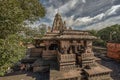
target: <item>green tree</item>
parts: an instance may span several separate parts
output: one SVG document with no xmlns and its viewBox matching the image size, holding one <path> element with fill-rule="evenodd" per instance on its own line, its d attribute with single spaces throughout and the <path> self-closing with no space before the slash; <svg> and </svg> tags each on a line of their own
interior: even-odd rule
<svg viewBox="0 0 120 80">
<path fill-rule="evenodd" d="M 93 36 L 97 36 L 97 31 L 95 30 L 89 30 L 89 33 L 93 35 Z"/>
<path fill-rule="evenodd" d="M 20 34 L 23 38 L 24 36 L 24 44 L 33 43 L 35 38 L 40 38 L 38 39 L 42 38 L 46 31 L 46 25 L 42 26 L 41 25 L 37 27 L 24 27 L 24 30 L 21 31 Z"/>
<path fill-rule="evenodd" d="M 99 46 L 106 47 L 106 43 L 109 41 L 116 42 L 120 42 L 120 25 L 116 24 L 117 25 L 112 25 L 108 27 L 102 29 L 98 31 L 97 30 L 97 34 L 96 31 L 92 30 L 89 32 L 95 36 L 99 37 L 100 39 L 96 41 L 95 41 L 92 43 L 96 46 Z"/>
<path fill-rule="evenodd" d="M 96 36 L 100 39 L 98 40 L 93 42 L 93 45 L 98 46 L 106 47 L 104 46 L 106 46 L 106 42 L 109 41 L 116 42 L 120 42 L 120 25 L 116 24 L 117 25 L 112 25 L 108 27 L 102 29 L 98 31 L 92 30 L 88 31 L 93 35 Z"/>
<path fill-rule="evenodd" d="M 19 43 L 22 41 L 23 41 L 21 37 L 16 35 L 11 35 L 6 39 L 0 39 L 0 75 L 3 76 L 4 74 L 8 69 L 10 67 L 23 57 L 25 54 L 25 47 Z"/>
<path fill-rule="evenodd" d="M 99 31 L 98 30 L 98 34 L 97 32 L 98 36 L 100 36 L 101 39 L 105 41 L 110 41 L 119 42 L 120 40 L 120 25 L 116 25 L 118 24 L 114 25 L 113 25 L 109 27 L 107 27 Z"/>
<path fill-rule="evenodd" d="M 0 33 L 0 38 L 4 38 L 8 36 L 9 34 L 13 34 L 17 32 L 19 30 L 23 28 L 23 26 L 22 26 L 25 20 L 30 20 L 32 21 L 44 16 L 45 14 L 45 10 L 43 6 L 39 3 L 39 0 L 0 0 L 0 31 L 1 35 Z"/>
<path fill-rule="evenodd" d="M 10 67 L 24 56 L 25 52 L 25 47 L 19 44 L 20 42 L 24 42 L 24 37 L 20 36 L 20 34 L 19 33 L 25 29 L 24 26 L 23 26 L 26 21 L 31 21 L 31 22 L 36 20 L 40 18 L 45 16 L 45 11 L 44 7 L 40 4 L 39 0 L 0 0 L 0 76 L 3 76 L 8 69 Z"/>
</svg>

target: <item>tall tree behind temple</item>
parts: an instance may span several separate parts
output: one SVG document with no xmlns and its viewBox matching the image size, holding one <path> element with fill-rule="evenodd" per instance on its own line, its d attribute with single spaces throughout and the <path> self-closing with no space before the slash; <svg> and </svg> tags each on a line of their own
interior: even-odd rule
<svg viewBox="0 0 120 80">
<path fill-rule="evenodd" d="M 43 37 L 43 36 L 46 32 L 47 25 L 43 24 L 40 25 L 36 27 L 24 27 L 24 28 L 21 32 L 23 33 L 21 35 L 25 38 L 24 41 L 25 43 L 29 43 L 27 42 L 31 43 L 33 40 L 33 38 L 39 38 Z"/>
<path fill-rule="evenodd" d="M 0 74 L 1 76 L 4 75 L 4 74 L 9 68 L 10 67 L 24 56 L 22 55 L 25 54 L 25 49 L 23 45 L 19 44 L 22 40 L 23 42 L 23 37 L 19 36 L 17 33 L 23 29 L 23 28 L 22 24 L 23 25 L 25 20 L 35 21 L 36 20 L 41 17 L 44 17 L 45 15 L 45 11 L 44 7 L 40 4 L 39 0 L 0 0 Z"/>
<path fill-rule="evenodd" d="M 104 46 L 105 48 L 106 44 L 107 41 L 116 42 L 120 42 L 120 25 L 116 24 L 117 25 L 113 25 L 102 29 L 98 31 L 92 30 L 88 31 L 93 35 L 96 36 L 100 39 L 98 40 L 93 42 L 94 45 L 97 46 Z"/>
<path fill-rule="evenodd" d="M 101 39 L 105 41 L 109 41 L 118 42 L 120 41 L 120 25 L 113 25 L 109 27 L 107 27 L 97 32 L 97 35 L 100 36 Z"/>
</svg>

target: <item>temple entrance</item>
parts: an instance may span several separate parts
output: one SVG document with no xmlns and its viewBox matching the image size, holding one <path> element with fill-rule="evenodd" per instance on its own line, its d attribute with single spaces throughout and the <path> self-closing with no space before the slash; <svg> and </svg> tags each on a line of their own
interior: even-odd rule
<svg viewBox="0 0 120 80">
<path fill-rule="evenodd" d="M 58 50 L 59 48 L 58 44 L 52 44 L 49 46 L 49 50 Z"/>
</svg>

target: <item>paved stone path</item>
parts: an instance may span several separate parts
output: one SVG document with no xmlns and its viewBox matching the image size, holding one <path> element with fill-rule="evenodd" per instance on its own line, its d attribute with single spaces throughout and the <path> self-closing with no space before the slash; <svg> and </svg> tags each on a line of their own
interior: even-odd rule
<svg viewBox="0 0 120 80">
<path fill-rule="evenodd" d="M 101 63 L 101 64 L 113 70 L 111 74 L 111 76 L 113 79 L 114 80 L 120 80 L 120 62 L 117 62 L 113 60 L 108 61 L 110 60 L 103 60 L 102 58 Z"/>
</svg>

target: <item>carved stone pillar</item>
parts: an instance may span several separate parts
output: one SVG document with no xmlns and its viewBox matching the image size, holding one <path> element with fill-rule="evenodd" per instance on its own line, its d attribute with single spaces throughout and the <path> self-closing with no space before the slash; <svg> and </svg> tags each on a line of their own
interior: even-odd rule
<svg viewBox="0 0 120 80">
<path fill-rule="evenodd" d="M 69 52 L 70 52 L 71 55 L 73 52 L 71 47 Z"/>
<path fill-rule="evenodd" d="M 46 50 L 49 50 L 49 45 L 47 45 L 46 48 Z"/>
<path fill-rule="evenodd" d="M 78 51 L 77 48 L 77 43 L 78 42 L 74 41 L 75 53 L 79 52 Z"/>
<path fill-rule="evenodd" d="M 64 53 L 67 54 L 67 49 L 68 48 L 64 47 Z"/>
</svg>

